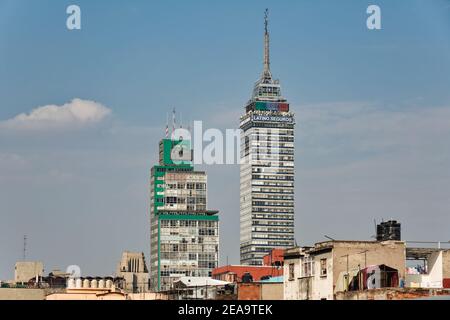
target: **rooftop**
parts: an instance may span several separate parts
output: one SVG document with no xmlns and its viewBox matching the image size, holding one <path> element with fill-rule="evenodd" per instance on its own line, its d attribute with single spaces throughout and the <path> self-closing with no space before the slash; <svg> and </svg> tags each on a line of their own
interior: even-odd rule
<svg viewBox="0 0 450 320">
<path fill-rule="evenodd" d="M 209 286 L 223 286 L 231 283 L 229 282 L 214 279 L 207 277 L 181 277 L 179 280 L 174 282 L 175 285 L 178 285 L 184 287 L 190 287 Z"/>
</svg>

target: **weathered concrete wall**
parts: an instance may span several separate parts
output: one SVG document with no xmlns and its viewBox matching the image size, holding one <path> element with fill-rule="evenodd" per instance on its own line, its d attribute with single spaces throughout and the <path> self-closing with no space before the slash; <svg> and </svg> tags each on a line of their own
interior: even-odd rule
<svg viewBox="0 0 450 320">
<path fill-rule="evenodd" d="M 336 280 L 341 272 L 347 271 L 347 255 L 348 257 L 348 269 L 351 270 L 358 269 L 358 264 L 362 269 L 366 266 L 383 264 L 398 270 L 400 278 L 405 278 L 405 271 L 406 247 L 404 243 L 398 241 L 374 242 L 337 242 L 333 250 L 333 258 L 334 262 L 333 271 L 333 276 Z"/>
<path fill-rule="evenodd" d="M 311 277 L 306 277 L 298 279 L 298 291 L 297 300 L 311 300 L 313 299 L 314 285 L 315 281 L 313 281 L 315 277 L 309 276 Z"/>
<path fill-rule="evenodd" d="M 16 262 L 15 267 L 15 276 L 14 281 L 17 282 L 22 282 L 26 283 L 31 279 L 36 277 L 36 275 L 41 276 L 43 275 L 43 263 L 38 261 L 22 261 L 20 262 Z"/>
<path fill-rule="evenodd" d="M 299 287 L 298 278 L 301 277 L 301 264 L 299 258 L 285 260 L 284 269 L 284 300 L 300 300 L 299 295 L 300 293 L 298 289 Z M 291 280 L 289 272 L 290 265 L 293 265 L 294 271 L 294 276 Z"/>
<path fill-rule="evenodd" d="M 314 275 L 312 297 L 313 300 L 320 300 L 324 299 L 329 300 L 334 300 L 334 287 L 337 277 L 333 274 L 334 266 L 334 261 L 332 251 L 320 254 L 314 255 Z M 326 275 L 321 275 L 321 260 L 326 259 Z"/>
<path fill-rule="evenodd" d="M 45 293 L 43 289 L 38 289 L 16 288 L 0 288 L 0 300 L 44 300 L 45 298 Z"/>
<path fill-rule="evenodd" d="M 305 254 L 313 257 L 313 262 L 314 274 L 310 279 L 306 278 L 301 272 L 302 268 L 300 255 L 296 255 L 292 250 L 292 256 L 289 256 L 289 249 L 285 257 L 284 274 L 284 300 L 297 299 L 299 300 L 310 299 L 316 300 L 325 299 L 334 299 L 336 284 L 340 274 L 349 271 L 359 270 L 372 265 L 385 265 L 397 270 L 400 278 L 405 278 L 405 269 L 406 247 L 404 242 L 398 241 L 387 241 L 383 242 L 367 241 L 337 241 L 333 242 L 325 242 L 316 244 L 311 251 L 306 250 Z M 294 264 L 295 273 L 293 277 L 289 274 L 289 265 Z M 323 261 L 326 263 L 323 272 L 321 266 Z"/>
<path fill-rule="evenodd" d="M 283 300 L 283 283 L 264 283 L 262 284 L 261 285 L 261 300 Z"/>
<path fill-rule="evenodd" d="M 450 290 L 434 289 L 417 289 L 407 288 L 403 289 L 399 288 L 382 288 L 380 289 L 368 290 L 364 291 L 344 292 L 340 292 L 336 294 L 336 300 L 398 300 L 413 299 L 424 298 L 434 296 L 446 295 L 450 295 Z"/>
<path fill-rule="evenodd" d="M 445 250 L 447 251 L 443 251 L 442 255 L 443 271 L 443 278 L 446 279 L 450 279 L 450 250 Z"/>
</svg>

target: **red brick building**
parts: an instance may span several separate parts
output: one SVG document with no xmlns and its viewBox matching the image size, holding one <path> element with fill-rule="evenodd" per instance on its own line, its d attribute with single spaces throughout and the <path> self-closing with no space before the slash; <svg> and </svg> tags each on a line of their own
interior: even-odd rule
<svg viewBox="0 0 450 320">
<path fill-rule="evenodd" d="M 248 282 L 242 280 L 243 276 L 250 274 L 253 282 L 259 281 L 265 278 L 277 277 L 283 275 L 284 253 L 285 249 L 273 249 L 269 254 L 263 257 L 264 266 L 242 265 L 229 265 L 216 268 L 212 272 L 212 278 L 219 280 L 231 282 Z"/>
<path fill-rule="evenodd" d="M 267 255 L 263 257 L 263 262 L 264 266 L 272 266 L 283 267 L 284 263 L 284 254 L 285 250 L 283 249 L 272 249 L 272 251 Z"/>
<path fill-rule="evenodd" d="M 274 277 L 283 275 L 283 268 L 279 267 L 265 266 L 258 266 L 236 265 L 228 265 L 226 266 L 218 267 L 212 271 L 212 278 L 219 280 L 233 282 L 242 282 L 242 278 L 244 274 L 249 273 L 252 277 L 252 281 L 260 281 L 262 277 Z"/>
</svg>

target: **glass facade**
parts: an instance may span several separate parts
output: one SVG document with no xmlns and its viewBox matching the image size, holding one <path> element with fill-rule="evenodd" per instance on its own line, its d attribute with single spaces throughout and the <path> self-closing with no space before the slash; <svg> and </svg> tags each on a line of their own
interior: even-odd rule
<svg viewBox="0 0 450 320">
<path fill-rule="evenodd" d="M 252 120 L 245 122 L 246 118 L 252 116 L 247 113 L 241 120 L 246 123 L 240 127 L 243 129 L 241 139 L 241 157 L 242 161 L 240 173 L 241 184 L 240 189 L 240 222 L 241 226 L 240 239 L 240 255 L 242 264 L 262 265 L 262 257 L 274 248 L 284 248 L 294 246 L 294 123 L 256 122 Z M 250 113 L 258 113 L 261 111 L 251 111 Z"/>
</svg>

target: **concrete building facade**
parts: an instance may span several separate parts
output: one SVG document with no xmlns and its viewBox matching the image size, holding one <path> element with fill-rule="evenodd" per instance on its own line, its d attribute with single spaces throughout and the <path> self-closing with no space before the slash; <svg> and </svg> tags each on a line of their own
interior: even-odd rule
<svg viewBox="0 0 450 320">
<path fill-rule="evenodd" d="M 330 241 L 317 244 L 313 247 L 297 247 L 286 250 L 285 254 L 284 275 L 284 300 L 331 300 L 335 299 L 336 288 L 348 286 L 352 276 L 368 266 L 386 265 L 396 270 L 400 279 L 405 279 L 405 266 L 406 246 L 404 242 L 396 241 L 377 242 L 373 241 Z"/>
<path fill-rule="evenodd" d="M 44 273 L 44 267 L 43 262 L 37 261 L 20 261 L 15 263 L 15 271 L 14 282 L 19 283 L 28 283 L 31 279 L 35 279 L 37 277 L 42 277 Z"/>
<path fill-rule="evenodd" d="M 138 293 L 145 292 L 149 291 L 149 274 L 145 260 L 144 253 L 140 252 L 132 252 L 124 251 L 121 260 L 117 266 L 116 275 L 118 277 L 122 277 L 124 281 L 123 289 L 127 292 L 132 293 Z"/>
<path fill-rule="evenodd" d="M 202 171 L 195 171 L 192 162 L 192 153 L 190 141 L 180 139 L 163 139 L 160 143 L 160 156 L 159 165 L 154 166 L 151 171 L 151 191 L 150 222 L 151 226 L 150 235 L 150 274 L 151 290 L 156 291 L 164 291 L 172 289 L 174 282 L 183 276 L 210 277 L 213 269 L 217 267 L 219 255 L 219 226 L 218 211 L 207 209 L 207 174 Z"/>
</svg>

